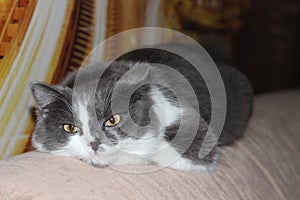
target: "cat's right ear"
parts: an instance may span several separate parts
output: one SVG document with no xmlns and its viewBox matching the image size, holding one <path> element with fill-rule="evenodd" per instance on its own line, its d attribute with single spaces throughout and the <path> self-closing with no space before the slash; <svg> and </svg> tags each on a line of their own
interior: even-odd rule
<svg viewBox="0 0 300 200">
<path fill-rule="evenodd" d="M 43 109 L 44 108 L 51 103 L 57 100 L 62 94 L 54 87 L 41 82 L 31 82 L 30 85 L 33 97 L 37 104 L 39 109 Z"/>
</svg>

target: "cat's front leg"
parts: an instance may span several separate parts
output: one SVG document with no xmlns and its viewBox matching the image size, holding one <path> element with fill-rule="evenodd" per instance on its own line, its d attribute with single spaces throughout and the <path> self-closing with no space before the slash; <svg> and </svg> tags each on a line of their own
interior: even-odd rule
<svg viewBox="0 0 300 200">
<path fill-rule="evenodd" d="M 190 158 L 184 154 L 179 153 L 178 151 L 167 142 L 163 142 L 161 150 L 159 150 L 154 153 L 150 156 L 150 159 L 157 165 L 163 167 L 168 167 L 173 168 L 179 170 L 195 172 L 205 172 L 213 170 L 215 167 L 219 156 L 218 155 L 215 148 L 204 158 L 196 157 Z"/>
</svg>

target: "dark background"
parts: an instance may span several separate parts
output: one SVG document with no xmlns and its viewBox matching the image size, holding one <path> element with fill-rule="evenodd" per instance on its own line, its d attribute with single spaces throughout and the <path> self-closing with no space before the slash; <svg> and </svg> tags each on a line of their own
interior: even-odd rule
<svg viewBox="0 0 300 200">
<path fill-rule="evenodd" d="M 300 17 L 300 1 L 296 0 L 251 0 L 251 6 L 243 17 L 244 24 L 237 35 L 234 46 L 233 59 L 234 64 L 246 74 L 254 87 L 254 91 L 258 93 L 267 91 L 280 90 L 292 88 L 296 88 L 300 86 L 300 57 L 299 53 L 300 45 L 300 31 L 299 27 Z"/>
</svg>

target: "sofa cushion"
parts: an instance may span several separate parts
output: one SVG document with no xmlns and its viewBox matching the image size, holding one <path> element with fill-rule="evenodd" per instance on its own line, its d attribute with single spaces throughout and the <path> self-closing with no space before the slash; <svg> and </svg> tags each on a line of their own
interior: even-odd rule
<svg viewBox="0 0 300 200">
<path fill-rule="evenodd" d="M 0 199 L 16 199 L 20 200 L 31 199 L 86 199 L 90 200 L 97 199 L 232 199 L 262 199 L 266 200 L 287 199 L 298 199 L 300 195 L 300 158 L 300 90 L 266 94 L 255 97 L 254 112 L 244 137 L 234 144 L 223 148 L 219 163 L 215 170 L 201 173 L 190 173 L 167 168 L 161 169 L 154 166 L 127 166 L 123 169 L 137 172 L 141 169 L 151 171 L 147 173 L 130 173 L 110 168 L 94 168 L 80 161 L 69 158 L 60 157 L 34 152 L 30 152 L 0 161 Z"/>
</svg>

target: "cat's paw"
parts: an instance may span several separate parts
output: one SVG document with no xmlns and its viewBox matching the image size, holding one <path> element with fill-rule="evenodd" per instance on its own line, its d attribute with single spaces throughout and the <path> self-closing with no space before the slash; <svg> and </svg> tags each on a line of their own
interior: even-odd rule
<svg viewBox="0 0 300 200">
<path fill-rule="evenodd" d="M 90 165 L 91 166 L 98 168 L 104 168 L 109 166 L 107 164 L 97 163 L 94 162 L 89 160 L 80 159 L 81 161 L 86 163 Z"/>
<path fill-rule="evenodd" d="M 105 168 L 109 166 L 105 164 L 103 164 L 95 163 L 91 162 L 92 163 L 88 163 L 92 166 L 98 168 Z"/>
</svg>

